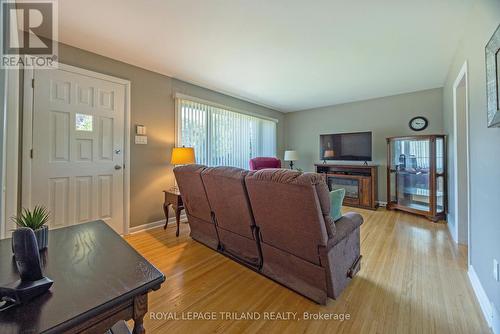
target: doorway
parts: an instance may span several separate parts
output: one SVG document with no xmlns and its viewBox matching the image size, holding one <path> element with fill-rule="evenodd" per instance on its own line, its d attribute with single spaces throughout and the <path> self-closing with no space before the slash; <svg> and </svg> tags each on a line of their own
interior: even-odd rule
<svg viewBox="0 0 500 334">
<path fill-rule="evenodd" d="M 60 64 L 58 69 L 29 71 L 25 73 L 23 127 L 22 206 L 31 209 L 36 205 L 44 205 L 50 212 L 49 228 L 57 228 L 102 219 L 118 233 L 125 234 L 128 229 L 128 143 L 130 82 L 120 79 L 66 65 Z"/>
<path fill-rule="evenodd" d="M 468 74 L 467 63 L 465 63 L 458 75 L 453 86 L 453 104 L 454 108 L 453 113 L 454 135 L 454 189 L 453 218 L 455 227 L 453 232 L 455 241 L 459 244 L 469 246 L 470 225 L 470 200 L 469 149 L 469 118 L 468 95 Z"/>
</svg>

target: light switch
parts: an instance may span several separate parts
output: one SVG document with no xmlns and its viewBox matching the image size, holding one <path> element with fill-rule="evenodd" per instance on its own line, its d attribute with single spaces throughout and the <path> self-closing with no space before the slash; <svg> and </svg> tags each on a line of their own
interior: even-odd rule
<svg viewBox="0 0 500 334">
<path fill-rule="evenodd" d="M 135 138 L 135 144 L 147 144 L 147 136 L 140 135 L 136 135 Z"/>
<path fill-rule="evenodd" d="M 136 134 L 139 135 L 145 136 L 146 134 L 146 126 L 142 125 L 136 125 Z"/>
</svg>

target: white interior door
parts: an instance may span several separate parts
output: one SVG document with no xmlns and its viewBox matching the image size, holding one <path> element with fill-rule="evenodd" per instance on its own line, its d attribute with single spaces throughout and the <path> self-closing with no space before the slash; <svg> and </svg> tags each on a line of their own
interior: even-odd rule
<svg viewBox="0 0 500 334">
<path fill-rule="evenodd" d="M 123 168 L 125 101 L 125 85 L 76 73 L 63 69 L 57 70 L 34 70 L 32 158 L 31 171 L 30 207 L 39 204 L 45 205 L 50 211 L 51 216 L 50 227 L 56 228 L 103 218 L 118 233 L 124 233 L 124 173 Z"/>
</svg>

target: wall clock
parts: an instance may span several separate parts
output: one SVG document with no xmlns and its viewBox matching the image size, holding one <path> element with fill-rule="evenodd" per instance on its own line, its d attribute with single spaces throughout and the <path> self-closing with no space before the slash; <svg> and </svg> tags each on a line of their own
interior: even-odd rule
<svg viewBox="0 0 500 334">
<path fill-rule="evenodd" d="M 422 116 L 418 116 L 416 117 L 412 118 L 409 123 L 409 126 L 412 130 L 417 131 L 421 131 L 427 128 L 428 124 L 428 119 Z"/>
</svg>

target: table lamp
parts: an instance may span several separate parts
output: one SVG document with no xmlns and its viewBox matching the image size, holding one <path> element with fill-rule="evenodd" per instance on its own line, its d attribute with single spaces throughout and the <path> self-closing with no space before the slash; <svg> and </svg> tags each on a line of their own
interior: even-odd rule
<svg viewBox="0 0 500 334">
<path fill-rule="evenodd" d="M 184 147 L 175 147 L 172 149 L 171 160 L 171 164 L 174 165 L 179 165 L 194 164 L 195 162 L 195 155 L 194 148 L 190 147 L 186 147 L 182 146 Z"/>
<path fill-rule="evenodd" d="M 175 147 L 172 149 L 171 156 L 171 164 L 175 166 L 177 165 L 181 165 L 194 164 L 195 162 L 195 155 L 194 148 L 190 147 L 186 147 L 182 146 L 184 147 Z M 179 190 L 174 176 L 174 183 L 175 183 L 172 189 L 174 191 L 178 192 Z"/>
<path fill-rule="evenodd" d="M 335 157 L 335 153 L 334 150 L 325 150 L 323 156 L 323 163 L 326 164 L 326 158 L 331 158 Z"/>
<path fill-rule="evenodd" d="M 294 163 L 292 162 L 299 160 L 297 151 L 293 150 L 286 150 L 284 156 L 284 160 L 290 162 L 290 169 L 294 169 L 293 168 Z"/>
</svg>

